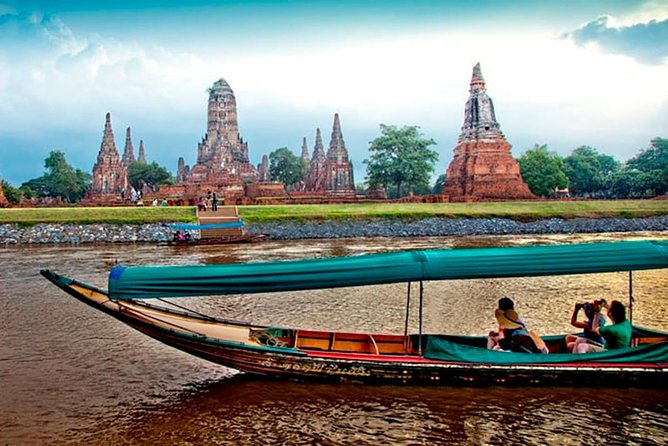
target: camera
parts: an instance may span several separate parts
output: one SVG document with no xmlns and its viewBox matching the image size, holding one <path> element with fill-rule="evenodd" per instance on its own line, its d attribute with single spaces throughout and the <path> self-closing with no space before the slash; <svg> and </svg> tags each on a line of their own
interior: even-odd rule
<svg viewBox="0 0 668 446">
<path fill-rule="evenodd" d="M 591 302 L 589 302 L 582 304 L 582 310 L 583 308 L 585 315 L 589 318 L 593 318 L 594 308 L 595 303 L 600 308 L 607 308 L 607 301 L 604 299 L 597 299 L 590 303 Z"/>
</svg>

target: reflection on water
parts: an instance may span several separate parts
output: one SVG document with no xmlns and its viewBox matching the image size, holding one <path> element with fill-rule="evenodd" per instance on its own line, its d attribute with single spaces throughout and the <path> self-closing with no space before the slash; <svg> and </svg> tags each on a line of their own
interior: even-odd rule
<svg viewBox="0 0 668 446">
<path fill-rule="evenodd" d="M 169 348 L 66 296 L 37 275 L 43 266 L 105 288 L 107 271 L 115 264 L 197 264 L 352 255 L 389 250 L 569 242 L 626 238 L 667 238 L 662 233 L 556 236 L 330 240 L 265 243 L 233 246 L 163 247 L 147 245 L 59 247 L 0 248 L 0 444 L 445 444 L 578 444 L 591 436 L 589 420 L 594 420 L 598 434 L 586 443 L 665 444 L 668 439 L 668 391 L 631 389 L 398 387 L 285 383 L 251 377 L 205 362 Z M 494 304 L 500 295 L 513 295 L 524 318 L 543 334 L 567 331 L 573 302 L 602 296 L 626 299 L 628 274 L 617 273 L 600 275 L 441 282 L 427 282 L 425 300 L 425 331 L 480 334 L 491 328 Z M 191 307 L 257 323 L 357 331 L 403 332 L 406 285 L 386 286 L 208 299 L 179 299 Z M 668 328 L 668 275 L 664 270 L 634 273 L 635 321 L 661 330 Z M 417 330 L 416 308 L 412 308 L 411 327 Z"/>
<path fill-rule="evenodd" d="M 595 421 L 601 441 L 592 441 L 587 444 L 601 444 L 611 431 L 609 425 L 639 443 L 661 443 L 665 438 L 666 418 L 665 407 L 646 402 L 657 398 L 652 390 L 634 390 L 629 398 L 626 391 L 611 389 L 581 389 L 537 388 L 529 392 L 495 387 L 482 389 L 474 388 L 372 386 L 343 386 L 319 384 L 279 383 L 266 380 L 249 380 L 232 378 L 183 392 L 176 399 L 167 401 L 161 407 L 148 407 L 109 438 L 113 444 L 170 444 L 175 437 L 190 443 L 291 444 L 301 445 L 324 444 L 492 444 L 580 444 L 591 419 Z"/>
</svg>

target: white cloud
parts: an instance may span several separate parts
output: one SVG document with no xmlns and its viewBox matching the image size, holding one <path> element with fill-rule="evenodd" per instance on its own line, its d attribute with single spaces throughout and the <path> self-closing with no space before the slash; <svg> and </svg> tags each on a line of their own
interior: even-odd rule
<svg viewBox="0 0 668 446">
<path fill-rule="evenodd" d="M 615 26 L 626 27 L 638 24 L 647 23 L 653 20 L 658 21 L 662 21 L 668 19 L 668 3 L 663 0 L 651 0 L 653 1 L 648 1 L 641 5 L 637 10 L 623 16 L 615 18 Z"/>
<path fill-rule="evenodd" d="M 668 58 L 668 18 L 662 20 L 652 19 L 646 22 L 623 25 L 618 24 L 614 16 L 605 15 L 583 25 L 574 31 L 568 33 L 564 36 L 570 38 L 579 45 L 586 46 L 591 46 L 603 52 L 627 55 L 642 63 L 657 65 L 663 64 Z"/>
</svg>

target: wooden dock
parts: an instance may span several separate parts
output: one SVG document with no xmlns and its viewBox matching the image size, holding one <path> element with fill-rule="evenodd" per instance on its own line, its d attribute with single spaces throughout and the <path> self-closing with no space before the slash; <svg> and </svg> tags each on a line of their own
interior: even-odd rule
<svg viewBox="0 0 668 446">
<path fill-rule="evenodd" d="M 197 211 L 197 216 L 199 225 L 230 223 L 243 222 L 238 214 L 238 210 L 236 206 L 221 206 L 215 211 Z M 239 237 L 245 235 L 245 230 L 243 226 L 240 227 L 222 228 L 200 229 L 200 240 L 227 238 L 228 237 Z"/>
</svg>

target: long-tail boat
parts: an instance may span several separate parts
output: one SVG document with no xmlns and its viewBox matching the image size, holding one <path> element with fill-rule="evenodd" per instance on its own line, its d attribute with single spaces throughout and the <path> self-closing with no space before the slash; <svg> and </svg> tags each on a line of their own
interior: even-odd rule
<svg viewBox="0 0 668 446">
<path fill-rule="evenodd" d="M 422 306 L 425 281 L 598 273 L 629 271 L 629 318 L 632 314 L 632 271 L 668 268 L 668 241 L 628 241 L 623 242 L 541 246 L 412 251 L 334 258 L 217 265 L 129 267 L 118 266 L 110 270 L 108 292 L 44 269 L 41 274 L 75 298 L 166 344 L 210 361 L 245 372 L 287 379 L 362 382 L 474 384 L 554 385 L 591 384 L 665 387 L 668 382 L 668 334 L 634 326 L 631 347 L 586 354 L 566 353 L 564 336 L 543 337 L 550 354 L 522 353 L 488 350 L 485 337 L 430 334 L 422 332 Z M 322 331 L 285 327 L 261 326 L 203 315 L 179 305 L 174 308 L 155 305 L 172 297 L 246 294 L 372 285 L 409 282 L 404 334 L 376 334 Z M 419 289 L 419 327 L 416 333 L 408 333 L 408 313 L 411 287 Z"/>
</svg>

